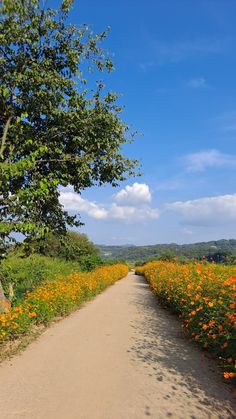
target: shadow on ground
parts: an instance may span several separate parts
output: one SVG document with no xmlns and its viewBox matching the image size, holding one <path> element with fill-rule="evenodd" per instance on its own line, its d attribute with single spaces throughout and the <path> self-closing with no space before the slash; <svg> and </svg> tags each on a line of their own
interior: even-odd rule
<svg viewBox="0 0 236 419">
<path fill-rule="evenodd" d="M 194 396 L 196 402 L 203 406 L 210 405 L 213 410 L 218 413 L 220 419 L 220 412 L 224 413 L 228 409 L 230 419 L 232 410 L 236 409 L 235 399 L 232 393 L 232 387 L 224 382 L 222 376 L 222 371 L 217 364 L 216 360 L 211 358 L 202 351 L 191 341 L 184 334 L 179 320 L 180 319 L 158 304 L 158 298 L 151 292 L 145 279 L 139 276 L 134 276 L 135 286 L 139 290 L 132 302 L 136 307 L 140 316 L 138 316 L 139 320 L 131 323 L 133 330 L 133 344 L 130 350 L 133 362 L 143 362 L 147 373 L 159 381 L 171 381 L 171 391 L 163 397 L 167 399 L 172 397 L 181 386 L 181 393 L 187 397 Z"/>
</svg>

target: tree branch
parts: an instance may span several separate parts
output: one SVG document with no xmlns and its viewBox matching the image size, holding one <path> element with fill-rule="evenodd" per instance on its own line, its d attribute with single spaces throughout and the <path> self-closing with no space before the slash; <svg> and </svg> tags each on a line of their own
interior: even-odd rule
<svg viewBox="0 0 236 419">
<path fill-rule="evenodd" d="M 2 141 L 0 151 L 0 157 L 2 156 L 4 151 L 6 139 L 12 117 L 13 116 L 10 116 L 7 121 L 5 125 L 4 132 L 2 137 Z"/>
<path fill-rule="evenodd" d="M 67 162 L 80 160 L 86 157 L 88 157 L 87 154 L 85 155 L 72 158 L 64 159 L 49 159 L 37 160 L 34 162 L 38 164 L 42 163 L 59 162 Z"/>
</svg>

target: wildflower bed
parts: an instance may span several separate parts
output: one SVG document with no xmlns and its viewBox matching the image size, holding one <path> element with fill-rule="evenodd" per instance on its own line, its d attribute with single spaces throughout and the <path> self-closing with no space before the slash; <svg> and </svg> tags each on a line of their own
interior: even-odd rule
<svg viewBox="0 0 236 419">
<path fill-rule="evenodd" d="M 0 314 L 0 343 L 4 341 L 16 338 L 23 335 L 31 329 L 35 324 L 45 324 L 49 323 L 58 316 L 64 316 L 68 314 L 78 307 L 82 302 L 91 298 L 113 283 L 127 275 L 128 271 L 128 266 L 121 264 L 116 265 L 100 267 L 89 273 L 72 273 L 66 277 L 59 277 L 51 281 L 47 281 L 44 285 L 38 287 L 33 291 L 28 293 L 22 304 L 7 310 L 5 314 Z"/>
<path fill-rule="evenodd" d="M 148 281 L 153 292 L 158 295 L 159 301 L 166 306 L 179 315 L 183 323 L 184 328 L 189 332 L 193 339 L 201 344 L 203 348 L 206 348 L 214 352 L 223 362 L 225 371 L 224 378 L 231 378 L 236 377 L 236 314 L 235 310 L 236 286 L 236 267 L 232 266 L 198 263 L 180 264 L 178 263 L 158 261 L 149 263 L 136 269 L 136 273 L 140 275 L 144 275 Z"/>
</svg>

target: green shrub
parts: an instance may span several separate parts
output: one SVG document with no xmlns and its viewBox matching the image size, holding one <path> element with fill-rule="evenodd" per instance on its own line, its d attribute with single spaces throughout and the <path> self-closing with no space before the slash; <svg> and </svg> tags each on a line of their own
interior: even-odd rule
<svg viewBox="0 0 236 419">
<path fill-rule="evenodd" d="M 59 277 L 53 280 L 49 280 L 35 289 L 27 295 L 23 302 L 8 310 L 4 314 L 0 314 L 0 342 L 16 338 L 27 332 L 36 324 L 47 324 L 51 322 L 54 317 L 67 315 L 79 306 L 82 302 L 91 298 L 119 279 L 123 278 L 128 274 L 128 269 L 127 265 L 116 264 L 112 266 L 103 266 L 88 273 L 80 272 L 78 273 L 74 272 L 67 276 L 63 277 Z"/>
<path fill-rule="evenodd" d="M 3 286 L 5 292 L 8 293 L 8 285 L 11 281 L 13 285 L 15 297 L 17 301 L 22 299 L 26 291 L 32 290 L 36 286 L 40 285 L 44 281 L 57 275 L 61 275 L 63 276 L 68 275 L 73 271 L 80 271 L 80 267 L 79 263 L 70 261 L 70 262 L 56 258 L 52 258 L 36 254 L 33 254 L 26 258 L 18 257 L 20 256 L 10 255 L 0 265 L 0 276 Z"/>
<path fill-rule="evenodd" d="M 59 258 L 69 261 L 79 261 L 85 257 L 99 254 L 99 249 L 95 245 L 95 244 L 88 239 L 87 235 L 72 231 L 68 231 L 65 236 L 61 236 L 55 233 L 48 233 L 45 237 L 33 242 L 25 243 L 23 245 L 25 249 L 26 253 L 35 252 L 47 256 Z"/>
<path fill-rule="evenodd" d="M 83 257 L 80 263 L 80 267 L 81 271 L 85 272 L 87 271 L 91 271 L 97 267 L 100 266 L 104 265 L 104 261 L 99 256 L 95 255 L 91 255 Z"/>
</svg>

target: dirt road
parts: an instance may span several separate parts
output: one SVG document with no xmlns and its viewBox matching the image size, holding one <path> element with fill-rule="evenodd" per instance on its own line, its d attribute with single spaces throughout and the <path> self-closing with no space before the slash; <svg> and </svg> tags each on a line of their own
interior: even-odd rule
<svg viewBox="0 0 236 419">
<path fill-rule="evenodd" d="M 0 419 L 139 419 L 149 417 L 158 419 L 167 418 L 199 419 L 212 418 L 233 418 L 233 405 L 230 386 L 224 383 L 215 362 L 208 359 L 190 342 L 184 338 L 178 319 L 157 305 L 157 299 L 150 291 L 143 278 L 129 274 L 128 278 L 121 280 L 78 311 L 50 328 L 21 354 L 0 365 Z"/>
</svg>

